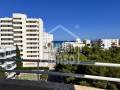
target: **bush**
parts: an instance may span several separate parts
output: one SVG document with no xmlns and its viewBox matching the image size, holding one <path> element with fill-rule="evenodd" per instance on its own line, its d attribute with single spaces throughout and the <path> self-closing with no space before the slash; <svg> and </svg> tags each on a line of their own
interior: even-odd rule
<svg viewBox="0 0 120 90">
<path fill-rule="evenodd" d="M 45 80 L 49 79 L 48 78 L 48 75 L 46 74 L 42 74 L 41 76 L 40 74 L 40 79 Z"/>
<path fill-rule="evenodd" d="M 1 70 L 3 70 L 0 66 L 0 79 L 7 77 L 6 76 L 4 71 Z"/>
<path fill-rule="evenodd" d="M 93 86 L 99 88 L 105 89 L 107 86 L 107 81 L 94 81 L 96 82 L 92 82 Z"/>
<path fill-rule="evenodd" d="M 88 86 L 90 85 L 86 82 L 88 81 L 80 81 L 80 85 L 87 86 Z"/>
<path fill-rule="evenodd" d="M 113 83 L 108 83 L 107 87 L 105 88 L 108 90 L 119 90 L 117 87 L 117 85 Z"/>
</svg>

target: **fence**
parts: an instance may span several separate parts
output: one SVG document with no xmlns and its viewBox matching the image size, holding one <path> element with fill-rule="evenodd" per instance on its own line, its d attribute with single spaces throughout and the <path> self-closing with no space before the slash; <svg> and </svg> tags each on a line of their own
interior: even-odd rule
<svg viewBox="0 0 120 90">
<path fill-rule="evenodd" d="M 61 76 L 69 76 L 79 78 L 89 79 L 98 80 L 102 80 L 116 82 L 120 82 L 120 78 L 107 77 L 101 76 L 87 75 L 81 74 L 67 73 L 56 72 L 48 71 L 33 70 L 4 70 L 4 72 L 9 72 L 24 73 L 28 73 L 39 74 L 37 75 L 42 74 L 54 75 Z M 37 66 L 39 70 L 39 62 L 46 62 L 50 63 L 63 64 L 72 64 L 83 65 L 87 65 L 91 66 L 95 65 L 93 66 L 106 67 L 110 67 L 119 68 L 120 66 L 120 64 L 111 63 L 107 63 L 95 62 L 94 61 L 92 62 L 86 61 L 88 62 L 74 62 L 70 61 L 69 63 L 69 61 L 61 62 L 58 60 L 57 61 L 53 60 L 50 61 L 46 60 L 22 60 L 22 62 L 37 62 L 38 63 Z M 13 59 L 6 59 L 8 60 L 1 59 L 0 61 L 16 61 Z M 39 81 L 39 76 L 38 79 Z"/>
</svg>

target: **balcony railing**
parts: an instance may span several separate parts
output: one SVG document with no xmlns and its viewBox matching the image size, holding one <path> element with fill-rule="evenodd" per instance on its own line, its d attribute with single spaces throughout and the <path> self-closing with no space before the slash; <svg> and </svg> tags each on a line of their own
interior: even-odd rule
<svg viewBox="0 0 120 90">
<path fill-rule="evenodd" d="M 73 61 L 67 61 L 53 60 L 22 60 L 22 62 L 37 62 L 37 64 L 38 70 L 4 70 L 4 72 L 8 72 L 23 73 L 38 74 L 46 74 L 51 75 L 64 76 L 68 76 L 78 78 L 90 79 L 97 80 L 102 80 L 116 82 L 120 82 L 120 78 L 107 77 L 101 76 L 88 75 L 82 74 L 67 73 L 55 72 L 54 72 L 47 70 L 49 71 L 40 71 L 39 68 L 39 63 L 42 62 L 43 64 L 43 62 L 47 63 L 45 62 L 52 64 L 70 64 L 85 65 L 93 66 L 106 67 L 110 67 L 119 68 L 120 66 L 120 64 L 110 63 L 109 63 L 93 62 L 95 61 L 91 62 L 88 61 L 86 62 L 75 61 L 77 62 Z M 0 61 L 16 61 L 14 59 L 10 59 L 4 60 L 0 59 Z"/>
</svg>

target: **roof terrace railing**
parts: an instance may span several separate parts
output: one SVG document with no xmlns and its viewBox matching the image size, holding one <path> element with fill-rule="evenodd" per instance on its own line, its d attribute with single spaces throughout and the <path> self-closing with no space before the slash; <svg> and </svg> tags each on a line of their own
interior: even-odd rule
<svg viewBox="0 0 120 90">
<path fill-rule="evenodd" d="M 26 73 L 41 74 L 55 75 L 60 76 L 69 76 L 77 78 L 91 79 L 94 80 L 102 80 L 116 82 L 120 82 L 120 78 L 107 77 L 101 76 L 88 75 L 82 74 L 67 73 L 55 72 L 47 71 L 33 70 L 2 70 L 5 72 L 11 72 L 22 73 Z M 91 66 L 95 65 L 93 66 L 108 67 L 112 67 L 119 68 L 120 66 L 120 64 L 111 63 L 107 63 L 95 62 L 94 61 L 92 62 L 86 61 L 88 62 L 79 62 L 81 61 L 77 62 L 71 62 L 73 61 L 68 62 L 64 61 L 66 62 L 59 62 L 60 60 L 55 61 L 51 60 L 50 61 L 46 60 L 20 60 L 23 62 L 37 62 L 37 64 L 38 62 L 37 67 L 39 67 L 39 62 L 46 62 L 50 63 L 63 64 L 70 64 L 83 65 L 87 65 Z M 5 59 L 0 59 L 0 61 L 16 61 L 13 59 L 9 59 L 3 60 Z"/>
<path fill-rule="evenodd" d="M 25 62 L 40 62 L 45 63 L 46 62 L 52 64 L 64 64 L 77 65 L 81 65 L 90 66 L 94 66 L 107 67 L 114 67 L 119 68 L 120 66 L 120 64 L 116 63 L 110 63 L 96 62 L 91 60 L 85 61 L 77 61 L 63 60 L 29 60 L 25 59 L 20 61 Z M 0 59 L 0 61 L 17 61 L 14 59 Z"/>
<path fill-rule="evenodd" d="M 39 74 L 46 74 L 50 75 L 63 76 L 68 76 L 78 78 L 90 79 L 95 80 L 102 80 L 116 82 L 120 82 L 120 78 L 118 78 L 107 77 L 99 76 L 90 75 L 78 74 L 68 73 L 54 72 L 45 71 L 31 70 L 4 70 L 4 72 L 11 72 L 22 73 L 26 73 Z"/>
</svg>

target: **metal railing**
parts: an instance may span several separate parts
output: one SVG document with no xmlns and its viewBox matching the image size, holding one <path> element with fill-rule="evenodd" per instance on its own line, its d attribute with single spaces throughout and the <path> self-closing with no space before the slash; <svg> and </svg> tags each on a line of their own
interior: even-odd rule
<svg viewBox="0 0 120 90">
<path fill-rule="evenodd" d="M 67 65 L 65 64 L 76 65 L 81 65 L 90 66 L 94 66 L 107 67 L 114 67 L 119 68 L 120 66 L 120 64 L 116 63 L 110 63 L 96 62 L 91 60 L 83 61 L 78 61 L 64 60 L 38 60 L 40 59 L 36 60 L 29 60 L 25 59 L 20 61 L 25 62 L 40 62 L 45 63 L 46 62 L 52 64 L 63 64 Z M 11 59 L 0 59 L 0 61 L 15 61 L 17 60 Z M 38 65 L 39 65 L 39 64 L 38 63 Z"/>
<path fill-rule="evenodd" d="M 11 72 L 22 73 L 26 73 L 41 74 L 55 75 L 60 76 L 68 76 L 78 78 L 90 79 L 95 80 L 102 80 L 116 82 L 120 82 L 120 78 L 107 77 L 101 76 L 88 75 L 82 74 L 67 73 L 55 72 L 47 71 L 33 70 L 4 70 L 4 72 Z M 91 66 L 95 65 L 93 66 L 108 67 L 112 67 L 119 68 L 120 66 L 120 64 L 111 63 L 107 63 L 95 62 L 88 62 L 90 61 L 84 62 L 71 62 L 73 61 L 68 62 L 64 61 L 66 62 L 59 62 L 59 60 L 54 61 L 56 60 L 49 60 L 51 61 L 47 60 L 22 60 L 22 62 L 37 62 L 37 64 L 38 62 L 37 67 L 39 67 L 39 62 L 43 62 L 41 63 L 46 62 L 50 63 L 63 64 L 72 64 L 83 65 L 87 65 Z M 0 61 L 16 61 L 12 59 L 3 60 L 5 59 L 0 59 Z"/>
</svg>

